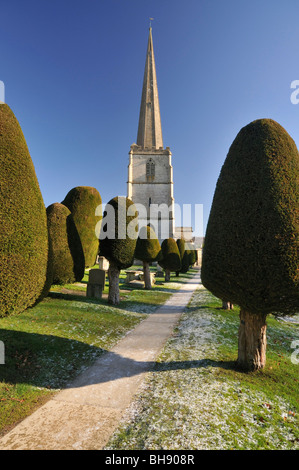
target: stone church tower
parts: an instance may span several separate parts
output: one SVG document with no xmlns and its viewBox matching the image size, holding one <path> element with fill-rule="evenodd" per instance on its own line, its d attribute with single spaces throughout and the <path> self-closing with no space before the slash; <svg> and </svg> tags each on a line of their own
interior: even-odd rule
<svg viewBox="0 0 299 470">
<path fill-rule="evenodd" d="M 149 34 L 142 93 L 137 140 L 136 144 L 131 145 L 129 155 L 127 195 L 137 206 L 139 213 L 139 226 L 151 224 L 160 240 L 174 236 L 174 209 L 173 186 L 173 174 L 171 160 L 171 153 L 169 147 L 163 148 L 163 142 L 159 102 L 152 34 L 152 28 L 149 28 Z"/>
</svg>

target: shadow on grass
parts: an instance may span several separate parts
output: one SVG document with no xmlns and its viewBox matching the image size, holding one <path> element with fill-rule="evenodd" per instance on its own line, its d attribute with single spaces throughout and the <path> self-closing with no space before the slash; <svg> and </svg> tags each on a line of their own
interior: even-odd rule
<svg viewBox="0 0 299 470">
<path fill-rule="evenodd" d="M 179 277 L 174 277 L 169 281 L 165 282 L 164 278 L 157 278 L 156 281 L 151 290 L 145 290 L 143 281 L 132 283 L 126 283 L 124 279 L 120 279 L 119 285 L 120 291 L 120 296 L 122 296 L 123 291 L 128 292 L 136 291 L 141 292 L 150 292 L 157 291 L 155 292 L 175 293 L 179 291 L 180 287 L 171 288 L 171 283 L 177 284 L 181 284 L 182 289 L 186 283 L 191 284 L 199 284 L 198 279 L 192 279 L 200 270 L 195 269 L 190 272 L 183 274 Z M 66 296 L 70 296 L 69 300 L 78 300 L 78 298 L 86 297 L 86 290 L 77 290 L 75 286 L 73 290 L 71 285 L 62 286 L 55 286 L 56 290 L 52 290 L 48 295 L 54 297 L 55 295 L 59 296 L 64 295 L 64 300 L 68 300 Z M 105 287 L 106 295 L 109 290 L 109 281 L 106 279 Z M 96 299 L 96 302 L 91 303 L 103 303 L 101 301 L 106 299 Z M 87 285 L 88 281 L 83 279 L 80 283 Z M 88 297 L 88 301 L 93 301 L 94 299 Z M 121 305 L 117 307 L 121 309 Z M 169 284 L 166 287 L 165 284 Z"/>
<path fill-rule="evenodd" d="M 133 377 L 151 371 L 158 373 L 179 370 L 183 370 L 187 371 L 191 369 L 207 369 L 212 367 L 230 370 L 236 370 L 236 363 L 232 361 L 216 361 L 208 358 L 199 360 L 162 362 L 148 361 L 135 361 L 134 359 L 123 356 L 110 351 L 105 353 L 92 367 L 84 372 L 71 384 L 67 388 L 76 388 L 85 387 L 91 385 L 110 384 L 118 380 L 123 378 L 127 381 L 128 377 Z"/>
<path fill-rule="evenodd" d="M 143 285 L 139 285 L 135 284 L 136 285 L 132 285 L 125 283 L 121 283 L 120 289 L 124 289 L 132 291 L 136 290 L 141 291 L 149 292 L 150 291 L 154 292 L 154 291 L 170 293 L 174 293 L 178 292 L 179 289 L 176 288 L 164 287 L 164 282 L 161 282 L 157 281 L 154 287 L 150 290 L 145 290 Z"/>
<path fill-rule="evenodd" d="M 209 309 L 210 310 L 222 310 L 222 308 L 217 306 L 210 305 L 206 304 L 208 305 L 201 305 L 189 306 L 187 307 L 188 313 L 190 313 L 196 311 Z"/>
<path fill-rule="evenodd" d="M 42 335 L 38 333 L 30 333 L 12 330 L 0 329 L 0 340 L 5 344 L 5 364 L 0 365 L 0 382 L 15 384 L 27 384 L 39 387 L 49 388 L 60 388 L 64 386 L 66 382 L 76 377 L 83 365 L 91 365 L 106 350 L 78 341 L 51 335 Z"/>
<path fill-rule="evenodd" d="M 171 303 L 167 303 L 171 297 L 171 293 L 161 289 L 158 292 L 166 295 L 162 298 L 157 297 L 154 290 L 150 291 L 147 291 L 151 297 L 139 296 L 143 299 L 139 301 L 137 297 L 131 298 L 130 293 L 135 291 L 124 293 L 120 292 L 121 302 L 117 305 L 113 305 L 108 303 L 107 299 L 96 299 L 74 294 L 54 292 L 49 293 L 49 297 L 56 299 L 60 299 L 68 301 L 78 301 L 83 303 L 107 306 L 128 312 L 132 312 L 151 315 L 159 309 L 159 313 L 167 314 L 182 313 L 187 307 L 185 303 L 178 303 L 177 301 L 172 305 Z M 174 293 L 178 293 L 177 289 Z M 194 310 L 198 310 L 196 307 Z M 188 306 L 188 311 L 190 310 Z"/>
<path fill-rule="evenodd" d="M 236 370 L 236 361 L 216 361 L 211 359 L 205 358 L 205 359 L 190 361 L 175 361 L 169 362 L 155 363 L 154 370 L 158 372 L 162 372 L 172 370 L 182 370 L 206 368 L 211 367 L 220 368 L 228 370 Z"/>
<path fill-rule="evenodd" d="M 108 303 L 107 298 L 98 299 L 87 297 L 84 295 L 78 295 L 74 293 L 70 294 L 69 293 L 51 292 L 48 296 L 54 299 L 61 299 L 67 301 L 77 301 L 89 304 L 108 306 L 120 310 L 131 312 L 147 313 L 150 314 L 154 312 L 157 309 L 163 306 L 164 302 L 169 298 L 162 299 L 162 302 L 153 301 L 144 299 L 145 300 L 130 299 L 130 291 L 128 297 L 126 297 L 126 293 L 120 292 L 120 296 L 121 300 L 118 305 L 113 305 Z"/>
<path fill-rule="evenodd" d="M 80 387 L 93 384 L 109 383 L 122 378 L 128 378 L 153 369 L 156 373 L 177 370 L 199 369 L 213 367 L 228 369 L 235 369 L 235 362 L 215 361 L 207 358 L 200 360 L 161 362 L 149 361 L 138 361 L 104 349 L 86 344 L 82 342 L 50 335 L 44 335 L 33 333 L 28 333 L 12 330 L 0 329 L 0 338 L 5 345 L 5 364 L 0 365 L 0 381 L 9 384 L 24 384 L 51 389 Z"/>
<path fill-rule="evenodd" d="M 103 299 L 99 299 L 88 297 L 87 297 L 85 293 L 83 294 L 76 294 L 74 290 L 73 293 L 57 292 L 51 291 L 48 295 L 49 298 L 66 300 L 67 301 L 78 301 L 86 303 L 95 304 L 107 304 L 107 300 Z"/>
<path fill-rule="evenodd" d="M 223 309 L 223 307 L 218 305 L 212 304 L 205 304 L 207 305 L 189 306 L 187 308 L 188 313 L 190 313 L 202 310 L 208 310 L 224 313 L 228 315 L 233 314 L 239 315 L 239 307 L 237 306 L 235 306 L 235 308 L 231 310 L 229 310 Z"/>
</svg>

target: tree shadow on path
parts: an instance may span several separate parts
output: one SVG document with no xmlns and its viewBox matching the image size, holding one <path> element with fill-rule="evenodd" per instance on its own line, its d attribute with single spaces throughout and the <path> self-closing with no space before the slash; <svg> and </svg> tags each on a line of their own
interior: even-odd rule
<svg viewBox="0 0 299 470">
<path fill-rule="evenodd" d="M 162 362 L 150 361 L 139 361 L 118 353 L 86 344 L 82 342 L 54 336 L 0 329 L 0 339 L 5 343 L 5 364 L 1 365 L 0 372 L 0 380 L 9 383 L 24 383 L 40 387 L 51 388 L 51 384 L 55 382 L 55 388 L 75 387 L 112 382 L 121 378 L 128 378 L 151 370 L 155 372 L 162 372 L 179 370 L 198 369 L 213 367 L 227 369 L 234 369 L 235 362 L 217 361 L 207 358 L 199 360 Z M 60 358 L 59 351 L 64 351 L 69 359 L 76 358 L 73 362 L 73 368 L 65 369 L 65 358 Z"/>
</svg>

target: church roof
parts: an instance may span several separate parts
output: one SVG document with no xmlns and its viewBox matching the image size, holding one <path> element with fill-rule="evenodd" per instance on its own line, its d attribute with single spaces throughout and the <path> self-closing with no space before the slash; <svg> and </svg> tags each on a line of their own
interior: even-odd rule
<svg viewBox="0 0 299 470">
<path fill-rule="evenodd" d="M 161 122 L 157 83 L 155 62 L 153 46 L 152 29 L 150 26 L 146 58 L 142 94 L 140 110 L 139 122 L 137 140 L 137 145 L 143 148 L 154 148 L 156 149 L 163 148 L 163 143 Z"/>
</svg>

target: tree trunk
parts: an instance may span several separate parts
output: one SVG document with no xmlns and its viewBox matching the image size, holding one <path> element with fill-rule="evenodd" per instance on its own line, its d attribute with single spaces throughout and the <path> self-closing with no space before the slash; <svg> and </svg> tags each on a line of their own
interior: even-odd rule
<svg viewBox="0 0 299 470">
<path fill-rule="evenodd" d="M 144 261 L 143 264 L 144 282 L 144 288 L 148 290 L 152 288 L 150 272 L 150 268 L 149 263 Z"/>
<path fill-rule="evenodd" d="M 222 309 L 228 310 L 232 310 L 234 308 L 232 303 L 231 302 L 223 301 L 222 304 Z"/>
<path fill-rule="evenodd" d="M 240 369 L 248 371 L 255 371 L 264 367 L 266 363 L 266 314 L 253 314 L 240 308 L 240 320 L 238 346 L 238 356 L 237 365 Z"/>
<path fill-rule="evenodd" d="M 170 270 L 166 269 L 165 270 L 165 280 L 166 282 L 170 281 L 170 277 L 171 273 L 170 275 Z"/>
<path fill-rule="evenodd" d="M 119 304 L 119 277 L 120 271 L 117 266 L 113 261 L 110 261 L 109 269 L 108 273 L 109 279 L 109 286 L 108 303 L 115 305 Z"/>
</svg>

